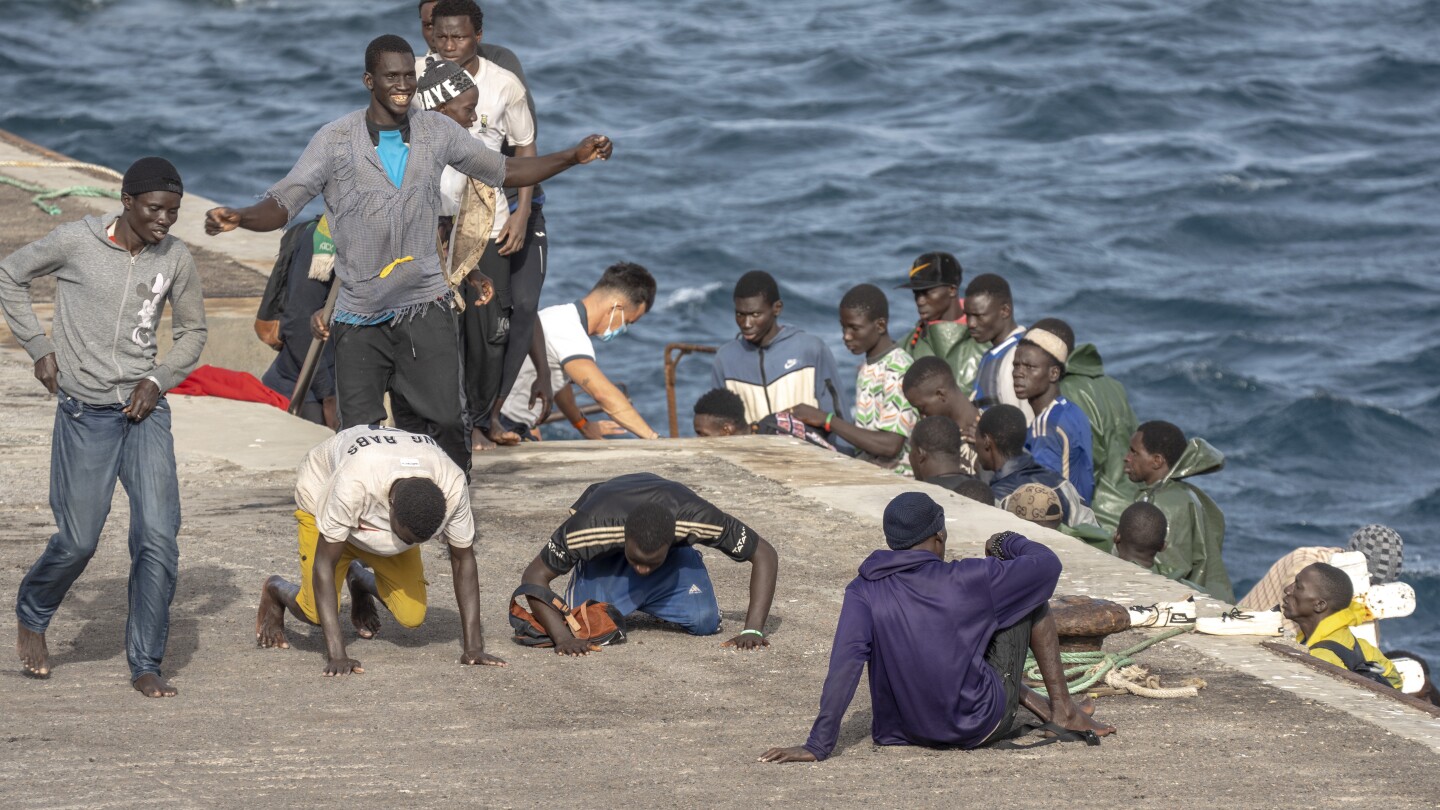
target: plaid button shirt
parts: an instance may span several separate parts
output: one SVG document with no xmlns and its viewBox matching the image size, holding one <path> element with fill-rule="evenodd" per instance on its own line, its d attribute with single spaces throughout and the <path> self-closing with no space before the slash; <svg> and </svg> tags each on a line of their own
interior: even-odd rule
<svg viewBox="0 0 1440 810">
<path fill-rule="evenodd" d="M 337 253 L 335 270 L 342 283 L 335 310 L 364 318 L 388 315 L 402 315 L 445 297 L 448 291 L 436 248 L 441 172 L 448 165 L 490 186 L 503 186 L 506 160 L 441 113 L 413 110 L 410 115 L 410 150 L 402 184 L 397 188 L 385 172 L 366 127 L 364 109 L 327 124 L 317 132 L 288 175 L 266 191 L 295 218 L 313 198 L 323 195 Z M 394 261 L 408 257 L 412 260 L 396 265 L 384 279 L 379 274 Z"/>
</svg>

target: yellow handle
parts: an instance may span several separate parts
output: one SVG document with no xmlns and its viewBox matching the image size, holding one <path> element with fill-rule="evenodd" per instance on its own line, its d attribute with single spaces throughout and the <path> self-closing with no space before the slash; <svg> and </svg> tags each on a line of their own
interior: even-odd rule
<svg viewBox="0 0 1440 810">
<path fill-rule="evenodd" d="M 415 260 L 413 256 L 407 256 L 393 261 L 383 268 L 379 275 L 380 278 L 386 278 L 397 265 Z"/>
</svg>

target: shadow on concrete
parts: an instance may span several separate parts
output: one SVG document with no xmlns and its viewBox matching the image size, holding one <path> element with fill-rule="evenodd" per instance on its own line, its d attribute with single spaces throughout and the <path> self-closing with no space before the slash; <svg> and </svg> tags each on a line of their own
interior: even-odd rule
<svg viewBox="0 0 1440 810">
<path fill-rule="evenodd" d="M 342 603 L 340 619 L 347 651 L 360 658 L 367 647 L 382 644 L 409 649 L 419 649 L 433 644 L 460 643 L 462 632 L 458 609 L 428 605 L 424 623 L 414 629 L 399 625 L 381 605 L 381 631 L 372 639 L 360 639 L 350 621 L 349 603 L 347 596 Z M 285 625 L 286 639 L 292 649 L 324 656 L 325 652 L 324 634 L 319 627 L 301 622 L 287 613 Z"/>
<path fill-rule="evenodd" d="M 57 612 L 56 621 L 84 622 L 69 648 L 58 653 L 52 649 L 52 667 L 58 668 L 69 664 L 108 660 L 124 653 L 126 623 L 128 616 L 128 577 L 110 577 L 94 580 L 82 576 Z M 243 595 L 234 581 L 234 572 L 212 565 L 186 566 L 182 564 L 174 600 L 172 604 L 169 635 L 163 668 L 167 675 L 173 675 L 186 668 L 199 646 L 199 616 L 219 614 L 232 606 Z"/>
</svg>

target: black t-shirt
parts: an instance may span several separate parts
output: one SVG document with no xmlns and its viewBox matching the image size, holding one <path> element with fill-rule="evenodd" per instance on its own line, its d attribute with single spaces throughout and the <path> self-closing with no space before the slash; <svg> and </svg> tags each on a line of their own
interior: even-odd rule
<svg viewBox="0 0 1440 810">
<path fill-rule="evenodd" d="M 677 519 L 673 545 L 703 545 L 715 548 L 738 562 L 748 561 L 760 537 L 752 529 L 720 510 L 685 486 L 650 473 L 639 473 L 621 476 L 590 486 L 571 507 L 572 515 L 554 532 L 539 556 L 551 570 L 561 573 L 571 570 L 576 563 L 621 551 L 624 545 L 624 526 L 630 511 L 643 504 L 656 503 L 672 511 Z"/>
</svg>

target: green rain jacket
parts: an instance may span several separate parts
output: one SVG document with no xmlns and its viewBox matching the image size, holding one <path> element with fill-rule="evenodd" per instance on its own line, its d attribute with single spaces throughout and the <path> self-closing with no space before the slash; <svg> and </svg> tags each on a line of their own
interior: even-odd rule
<svg viewBox="0 0 1440 810">
<path fill-rule="evenodd" d="M 1088 418 L 1092 433 L 1092 450 L 1094 461 L 1095 490 L 1090 504 L 1101 526 L 1113 534 L 1124 509 L 1136 500 L 1138 488 L 1124 472 L 1124 458 L 1128 451 L 1130 439 L 1138 427 L 1138 421 L 1131 407 L 1124 387 L 1119 381 L 1105 375 L 1101 356 L 1093 344 L 1082 344 L 1076 348 L 1066 363 L 1066 374 L 1059 383 L 1061 394 L 1082 409 Z"/>
<path fill-rule="evenodd" d="M 1224 514 L 1208 495 L 1183 479 L 1222 470 L 1224 463 L 1224 455 L 1203 439 L 1192 437 L 1180 459 L 1165 478 L 1153 486 L 1141 486 L 1137 500 L 1154 504 L 1165 514 L 1167 521 L 1166 547 L 1156 557 L 1156 567 L 1159 573 L 1176 580 L 1187 580 L 1216 598 L 1229 603 L 1234 603 L 1233 587 L 1222 558 L 1225 527 Z"/>
<path fill-rule="evenodd" d="M 905 350 L 915 359 L 934 355 L 946 361 L 954 374 L 958 385 L 967 397 L 972 394 L 980 360 L 991 345 L 974 341 L 966 324 L 950 321 L 927 323 L 921 321 L 915 328 L 905 343 Z"/>
</svg>

